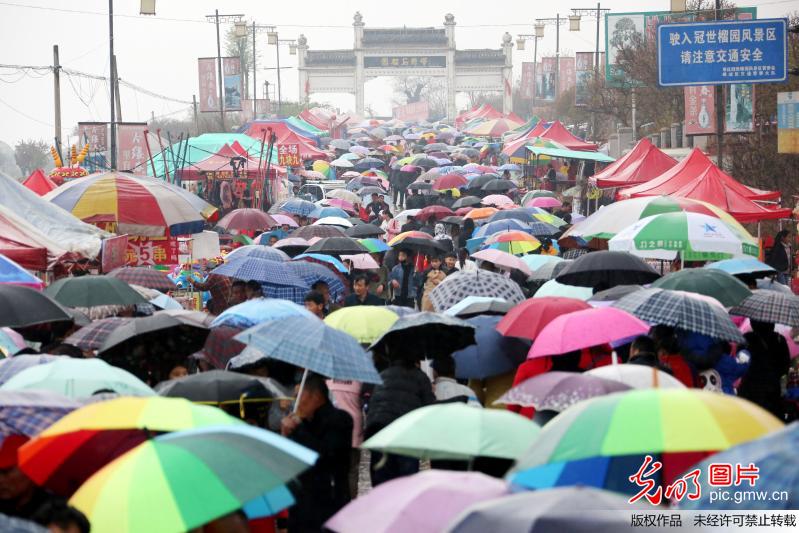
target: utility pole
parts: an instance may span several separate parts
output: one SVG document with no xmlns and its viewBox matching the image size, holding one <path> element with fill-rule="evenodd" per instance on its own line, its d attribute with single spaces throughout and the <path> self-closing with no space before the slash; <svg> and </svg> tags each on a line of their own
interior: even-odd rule
<svg viewBox="0 0 799 533">
<path fill-rule="evenodd" d="M 289 45 L 292 55 L 296 54 L 296 40 L 292 39 L 279 39 L 277 32 L 274 33 L 274 41 L 276 48 L 276 58 L 277 80 L 277 113 L 280 117 L 282 105 L 281 83 L 280 50 L 280 45 Z"/>
<path fill-rule="evenodd" d="M 116 170 L 117 166 L 117 142 L 115 116 L 115 101 L 116 97 L 114 89 L 116 85 L 115 73 L 114 50 L 113 19 L 113 0 L 109 0 L 109 41 L 110 83 L 109 91 L 110 99 L 110 162 L 111 170 Z"/>
<path fill-rule="evenodd" d="M 54 91 L 54 102 L 55 148 L 61 158 L 61 110 L 60 87 L 60 74 L 59 49 L 58 45 L 53 45 L 53 69 Z"/>
<path fill-rule="evenodd" d="M 196 98 L 196 95 L 193 95 L 192 98 L 193 113 L 195 129 L 195 135 L 199 135 L 199 127 L 198 110 L 198 106 Z"/>
<path fill-rule="evenodd" d="M 716 85 L 715 90 L 715 102 L 717 138 L 717 166 L 723 170 L 723 146 L 724 124 L 724 115 L 725 111 L 723 99 L 723 85 Z M 719 22 L 722 18 L 721 7 L 721 0 L 715 0 L 715 20 Z"/>
<path fill-rule="evenodd" d="M 271 34 L 276 32 L 275 26 L 265 25 L 257 25 L 253 20 L 252 27 L 252 43 L 253 65 L 253 119 L 256 119 L 257 105 L 257 89 L 256 66 L 257 55 L 256 44 L 256 34 L 265 31 Z"/>
<path fill-rule="evenodd" d="M 120 95 L 119 84 L 119 80 L 116 57 L 114 54 L 112 63 L 113 65 L 114 93 L 115 97 L 116 107 L 116 119 L 117 123 L 123 122 L 122 121 L 121 100 Z"/>
<path fill-rule="evenodd" d="M 222 131 L 226 130 L 225 122 L 224 93 L 222 63 L 221 49 L 220 30 L 219 26 L 221 21 L 222 23 L 235 22 L 240 22 L 244 16 L 243 14 L 225 15 L 220 15 L 217 9 L 213 15 L 206 15 L 207 22 L 215 23 L 216 29 L 217 53 L 217 65 L 219 92 L 219 108 L 221 125 Z"/>
</svg>

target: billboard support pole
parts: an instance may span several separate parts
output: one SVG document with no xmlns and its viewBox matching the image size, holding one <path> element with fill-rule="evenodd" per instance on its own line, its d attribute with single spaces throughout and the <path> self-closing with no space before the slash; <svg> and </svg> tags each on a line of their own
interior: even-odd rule
<svg viewBox="0 0 799 533">
<path fill-rule="evenodd" d="M 716 136 L 717 150 L 717 166 L 723 170 L 723 146 L 724 124 L 724 115 L 725 111 L 723 99 L 723 85 L 716 85 L 714 97 L 715 98 L 716 118 L 716 126 L 717 132 Z M 721 0 L 715 0 L 715 20 L 721 20 Z"/>
</svg>

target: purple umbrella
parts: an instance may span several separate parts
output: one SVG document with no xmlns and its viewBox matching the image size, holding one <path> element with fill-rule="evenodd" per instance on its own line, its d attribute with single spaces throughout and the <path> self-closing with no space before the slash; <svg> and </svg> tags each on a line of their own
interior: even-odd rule
<svg viewBox="0 0 799 533">
<path fill-rule="evenodd" d="M 588 375 L 569 372 L 551 371 L 526 380 L 508 391 L 494 403 L 521 405 L 525 407 L 534 407 L 538 410 L 551 410 L 561 412 L 577 402 L 594 397 L 631 389 L 632 387 L 620 382 Z"/>
<path fill-rule="evenodd" d="M 377 486 L 366 495 L 352 501 L 329 520 L 324 526 L 337 533 L 362 532 L 381 533 L 409 531 L 416 533 L 436 533 L 445 530 L 446 526 L 465 509 L 476 503 L 506 495 L 508 487 L 500 480 L 477 472 L 460 472 L 441 470 L 429 470 L 413 475 L 396 479 Z"/>
</svg>

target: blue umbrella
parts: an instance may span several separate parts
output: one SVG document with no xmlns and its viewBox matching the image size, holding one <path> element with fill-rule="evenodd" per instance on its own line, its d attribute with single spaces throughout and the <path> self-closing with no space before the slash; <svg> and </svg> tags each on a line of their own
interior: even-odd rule
<svg viewBox="0 0 799 533">
<path fill-rule="evenodd" d="M 752 441 L 732 447 L 709 457 L 694 467 L 701 471 L 699 480 L 702 489 L 700 498 L 693 501 L 686 499 L 681 501 L 680 509 L 745 510 L 755 510 L 796 509 L 799 505 L 799 466 L 796 461 L 796 452 L 799 447 L 799 422 L 794 422 L 784 428 Z M 712 487 L 708 485 L 709 468 L 712 463 L 717 463 L 746 466 L 753 462 L 759 469 L 759 477 L 757 481 L 757 490 L 772 494 L 776 494 L 786 490 L 788 499 L 750 500 L 740 493 L 752 490 L 748 483 L 726 487 Z M 717 491 L 727 492 L 728 499 L 717 498 L 711 501 L 710 494 Z"/>
<path fill-rule="evenodd" d="M 368 238 L 364 239 L 357 239 L 362 244 L 372 253 L 376 253 L 385 252 L 391 249 L 386 242 L 376 238 Z"/>
<path fill-rule="evenodd" d="M 0 386 L 17 374 L 26 369 L 37 365 L 51 363 L 61 358 L 57 356 L 41 354 L 31 355 L 26 354 L 0 360 Z"/>
<path fill-rule="evenodd" d="M 352 336 L 328 326 L 318 318 L 289 317 L 284 319 L 265 323 L 248 329 L 236 335 L 234 339 L 250 346 L 274 359 L 280 360 L 333 379 L 352 380 L 370 383 L 382 383 L 370 356 Z M 256 353 L 254 357 L 263 357 Z"/>
<path fill-rule="evenodd" d="M 233 258 L 248 257 L 252 257 L 276 261 L 287 261 L 291 259 L 286 253 L 279 249 L 261 245 L 246 245 L 235 249 L 227 255 L 226 260 L 232 260 Z"/>
<path fill-rule="evenodd" d="M 272 516 L 296 503 L 294 497 L 284 484 L 262 495 L 257 498 L 246 503 L 242 509 L 249 520 Z"/>
<path fill-rule="evenodd" d="M 76 400 L 49 391 L 27 390 L 0 390 L 0 442 L 5 438 L 12 435 L 23 435 L 29 437 L 33 437 L 73 410 L 81 406 Z"/>
<path fill-rule="evenodd" d="M 295 261 L 302 260 L 311 260 L 329 264 L 335 267 L 340 272 L 347 275 L 349 271 L 345 265 L 338 259 L 330 255 L 315 253 L 305 253 L 296 256 L 293 260 Z"/>
<path fill-rule="evenodd" d="M 307 216 L 311 218 L 319 219 L 327 217 L 338 217 L 346 219 L 350 216 L 347 212 L 340 208 L 331 206 L 326 207 L 318 207 Z"/>
<path fill-rule="evenodd" d="M 287 267 L 286 262 L 280 262 L 252 257 L 235 258 L 214 269 L 212 273 L 244 280 L 253 280 L 267 284 L 302 288 L 309 289 L 308 284 L 298 277 Z"/>
<path fill-rule="evenodd" d="M 295 274 L 311 286 L 318 281 L 323 281 L 328 285 L 331 298 L 332 301 L 336 301 L 346 292 L 346 288 L 342 280 L 327 267 L 319 263 L 304 261 L 292 261 L 287 263 L 288 268 Z"/>
<path fill-rule="evenodd" d="M 282 229 L 277 229 L 265 232 L 258 236 L 254 241 L 255 245 L 260 245 L 267 246 L 269 243 L 269 239 L 273 236 L 280 240 L 288 237 L 288 233 Z"/>
<path fill-rule="evenodd" d="M 456 363 L 456 379 L 483 379 L 513 371 L 526 358 L 530 343 L 520 339 L 502 336 L 495 328 L 503 316 L 491 315 L 479 315 L 465 320 L 475 327 L 475 337 L 476 343 L 452 354 Z"/>
<path fill-rule="evenodd" d="M 714 262 L 706 265 L 705 268 L 721 270 L 732 275 L 753 274 L 759 274 L 765 276 L 775 274 L 776 270 L 770 266 L 754 258 L 738 258 Z"/>
<path fill-rule="evenodd" d="M 532 223 L 537 220 L 527 210 L 520 208 L 499 211 L 490 216 L 487 220 L 488 223 L 505 220 L 516 220 L 525 223 Z"/>
<path fill-rule="evenodd" d="M 488 237 L 496 233 L 503 231 L 514 230 L 530 232 L 530 227 L 529 225 L 514 219 L 507 220 L 502 220 L 488 223 L 482 226 L 475 232 L 474 237 Z"/>
<path fill-rule="evenodd" d="M 549 263 L 554 263 L 563 261 L 563 259 L 557 256 L 553 256 L 534 254 L 528 254 L 521 257 L 521 260 L 529 267 L 532 272 L 540 268 Z"/>
<path fill-rule="evenodd" d="M 214 319 L 210 327 L 229 326 L 229 327 L 246 328 L 265 322 L 294 316 L 309 317 L 314 316 L 302 306 L 282 299 L 262 298 L 246 301 L 240 304 L 230 307 Z"/>
<path fill-rule="evenodd" d="M 23 285 L 39 289 L 43 287 L 43 282 L 12 260 L 0 254 L 0 283 L 6 284 Z"/>
<path fill-rule="evenodd" d="M 318 207 L 313 203 L 299 198 L 292 198 L 279 205 L 278 210 L 281 211 L 306 217 Z"/>
</svg>

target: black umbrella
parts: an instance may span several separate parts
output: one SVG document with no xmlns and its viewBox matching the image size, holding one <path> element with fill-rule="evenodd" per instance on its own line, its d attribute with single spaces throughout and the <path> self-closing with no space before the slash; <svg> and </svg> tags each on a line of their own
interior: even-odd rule
<svg viewBox="0 0 799 533">
<path fill-rule="evenodd" d="M 556 276 L 556 282 L 571 285 L 596 288 L 604 290 L 620 285 L 638 284 L 643 285 L 651 283 L 660 277 L 656 270 L 641 259 L 625 252 L 609 251 L 598 251 L 581 256 Z"/>
<path fill-rule="evenodd" d="M 305 253 L 318 253 L 330 255 L 352 255 L 365 253 L 369 253 L 369 250 L 355 240 L 349 237 L 329 237 L 321 239 L 308 248 Z"/>
<path fill-rule="evenodd" d="M 27 287 L 12 285 L 0 284 L 0 327 L 24 327 L 39 324 L 62 321 L 67 322 L 73 320 L 68 311 L 44 293 Z"/>
<path fill-rule="evenodd" d="M 632 293 L 644 288 L 640 285 L 618 285 L 612 288 L 595 293 L 590 299 L 591 301 L 614 302 Z"/>
<path fill-rule="evenodd" d="M 488 174 L 484 175 L 478 176 L 470 180 L 466 187 L 468 189 L 472 190 L 476 189 L 480 189 L 486 184 L 498 178 L 496 175 Z"/>
<path fill-rule="evenodd" d="M 386 165 L 384 161 L 371 157 L 367 157 L 360 160 L 355 163 L 354 168 L 359 171 L 369 170 L 373 168 L 379 169 Z"/>
<path fill-rule="evenodd" d="M 426 157 L 421 158 L 417 159 L 412 163 L 416 166 L 421 167 L 425 169 L 429 169 L 438 166 L 438 163 L 433 159 Z"/>
<path fill-rule="evenodd" d="M 516 184 L 510 180 L 494 179 L 482 185 L 481 190 L 488 192 L 506 192 L 517 188 Z"/>
<path fill-rule="evenodd" d="M 323 238 L 330 237 L 341 237 L 345 236 L 344 231 L 339 227 L 328 225 L 312 225 L 301 227 L 293 231 L 289 236 L 293 238 L 296 237 L 308 240 L 315 237 Z"/>
<path fill-rule="evenodd" d="M 388 192 L 377 186 L 366 186 L 361 188 L 356 192 L 361 196 L 372 194 L 384 195 Z"/>
<path fill-rule="evenodd" d="M 424 182 L 415 182 L 410 184 L 407 188 L 407 189 L 412 190 L 432 190 L 433 186 L 433 184 L 432 183 Z"/>
<path fill-rule="evenodd" d="M 458 216 L 449 216 L 442 218 L 439 222 L 441 223 L 454 225 L 459 226 L 461 225 L 464 219 L 464 217 Z"/>
<path fill-rule="evenodd" d="M 475 326 L 461 319 L 437 313 L 422 312 L 400 318 L 369 348 L 393 358 L 405 355 L 410 355 L 419 359 L 446 354 L 462 349 L 475 343 Z"/>
<path fill-rule="evenodd" d="M 228 402 L 238 402 L 243 399 L 267 399 L 290 396 L 275 381 L 267 378 L 260 378 L 237 373 L 220 370 L 212 370 L 163 382 L 156 386 L 156 390 L 161 396 L 172 397 L 180 397 L 196 402 L 204 402 L 220 404 Z"/>
<path fill-rule="evenodd" d="M 391 246 L 395 250 L 401 250 L 413 253 L 420 253 L 426 255 L 434 255 L 449 251 L 440 241 L 431 238 L 429 239 L 421 237 L 409 236 L 403 238 L 401 241 Z"/>
<path fill-rule="evenodd" d="M 357 238 L 361 238 L 376 237 L 384 234 L 386 232 L 379 227 L 373 224 L 359 224 L 345 230 L 345 234 L 350 237 Z"/>
<path fill-rule="evenodd" d="M 207 332 L 208 328 L 197 324 L 189 326 L 183 321 L 168 315 L 159 314 L 145 317 L 137 317 L 125 322 L 112 331 L 105 339 L 98 350 L 98 353 L 107 351 L 136 337 L 147 334 L 157 332 L 161 335 L 168 336 L 167 330 L 189 328 L 197 331 L 199 341 L 201 346 L 207 336 Z"/>
<path fill-rule="evenodd" d="M 481 198 L 474 196 L 465 196 L 455 201 L 452 206 L 452 209 L 458 209 L 464 207 L 475 207 L 480 205 L 482 201 Z"/>
</svg>

